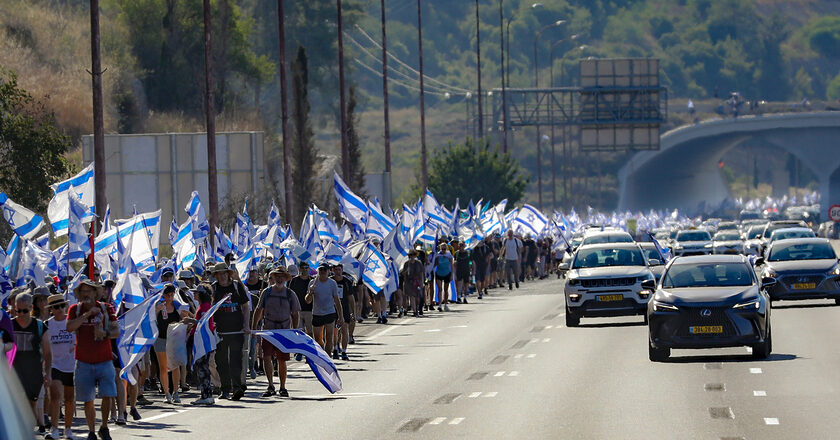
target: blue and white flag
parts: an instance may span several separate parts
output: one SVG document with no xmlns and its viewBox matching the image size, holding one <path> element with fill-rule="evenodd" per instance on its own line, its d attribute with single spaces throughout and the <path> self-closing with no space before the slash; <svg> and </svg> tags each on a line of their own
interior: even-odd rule
<svg viewBox="0 0 840 440">
<path fill-rule="evenodd" d="M 190 199 L 185 207 L 185 211 L 192 221 L 194 227 L 192 231 L 195 240 L 200 240 L 208 236 L 210 231 L 210 226 L 203 207 L 200 201 L 199 194 L 197 191 L 193 191 Z"/>
<path fill-rule="evenodd" d="M 40 247 L 43 248 L 47 249 L 50 241 L 49 232 L 46 233 L 34 239 L 35 244 Z M 0 263 L 4 260 L 0 259 Z M 2 252 L 2 249 L 0 249 L 0 252 Z"/>
<path fill-rule="evenodd" d="M 365 227 L 365 233 L 368 238 L 378 238 L 382 240 L 386 237 L 395 226 L 393 220 L 391 219 L 373 204 L 368 203 L 369 213 Z"/>
<path fill-rule="evenodd" d="M 364 264 L 364 270 L 362 274 L 362 279 L 365 285 L 374 293 L 379 293 L 387 284 L 391 275 L 389 262 L 383 254 L 368 242 L 366 250 L 367 258 Z"/>
<path fill-rule="evenodd" d="M 533 234 L 534 238 L 537 238 L 543 231 L 548 223 L 548 220 L 543 213 L 534 207 L 526 203 L 518 212 L 513 221 L 515 228 L 523 231 L 527 234 Z"/>
<path fill-rule="evenodd" d="M 87 254 L 90 250 L 90 243 L 87 229 L 82 222 L 88 209 L 74 196 L 72 187 L 66 194 L 69 212 L 68 221 L 68 259 L 72 262 L 81 261 L 85 260 Z"/>
<path fill-rule="evenodd" d="M 440 227 L 447 227 L 448 223 L 446 215 L 437 201 L 430 191 L 427 189 L 424 195 L 423 202 L 423 211 L 428 220 Z"/>
<path fill-rule="evenodd" d="M 111 221 L 110 204 L 106 205 L 106 209 L 105 214 L 101 223 L 101 227 L 100 232 L 106 232 L 111 229 Z"/>
<path fill-rule="evenodd" d="M 197 246 L 195 240 L 194 229 L 196 226 L 192 219 L 188 219 L 184 224 L 179 227 L 179 231 L 176 237 L 175 241 L 172 245 L 173 251 L 178 269 L 189 268 L 195 261 L 197 257 Z"/>
<path fill-rule="evenodd" d="M 408 253 L 409 247 L 406 242 L 405 237 L 400 227 L 394 227 L 382 242 L 382 248 L 391 258 L 396 264 L 398 269 L 401 268 L 408 259 Z"/>
<path fill-rule="evenodd" d="M 32 211 L 14 202 L 4 193 L 0 192 L 0 209 L 2 209 L 4 217 L 14 232 L 18 235 L 26 239 L 32 239 L 44 225 L 44 219 Z"/>
<path fill-rule="evenodd" d="M 170 225 L 169 234 L 168 238 L 169 238 L 170 245 L 175 245 L 173 244 L 177 241 L 178 235 L 180 228 L 178 224 L 177 223 L 176 218 L 173 214 L 173 218 L 172 221 Z"/>
<path fill-rule="evenodd" d="M 119 309 L 120 305 L 125 304 L 125 309 L 129 310 L 141 304 L 144 300 L 146 296 L 146 291 L 140 274 L 131 256 L 131 252 L 134 241 L 134 234 L 129 235 L 128 245 L 123 248 L 122 240 L 118 240 L 118 265 L 116 281 L 115 285 L 112 291 L 112 299 L 116 308 Z"/>
<path fill-rule="evenodd" d="M 341 216 L 349 222 L 357 227 L 362 228 L 365 226 L 366 218 L 368 211 L 368 205 L 363 199 L 351 191 L 350 189 L 337 173 L 334 172 L 334 188 L 340 211 Z"/>
<path fill-rule="evenodd" d="M 292 258 L 298 263 L 301 261 L 308 261 L 312 267 L 316 264 L 312 260 L 314 256 L 295 239 L 293 237 L 289 237 L 278 245 L 278 249 L 287 249 L 290 253 Z"/>
<path fill-rule="evenodd" d="M 275 226 L 282 227 L 281 219 L 279 210 L 274 201 L 272 200 L 270 209 L 268 215 L 268 220 L 269 226 Z"/>
<path fill-rule="evenodd" d="M 328 391 L 333 394 L 342 390 L 342 383 L 337 369 L 329 355 L 309 336 L 301 330 L 293 329 L 280 329 L 276 330 L 265 330 L 252 333 L 262 338 L 278 348 L 281 352 L 299 354 L 304 355 L 307 363 L 317 378 Z"/>
<path fill-rule="evenodd" d="M 665 249 L 663 248 L 655 237 L 651 232 L 647 232 L 651 239 L 662 260 L 662 264 L 666 264 L 672 257 L 671 248 Z"/>
<path fill-rule="evenodd" d="M 230 238 L 225 234 L 223 230 L 216 225 L 215 230 L 216 236 L 213 253 L 214 260 L 217 262 L 222 262 L 227 254 L 232 252 L 233 244 Z"/>
<path fill-rule="evenodd" d="M 250 271 L 256 268 L 259 261 L 259 256 L 256 251 L 254 245 L 251 245 L 239 256 L 234 264 L 234 267 L 237 271 L 241 280 L 247 280 L 249 275 Z"/>
<path fill-rule="evenodd" d="M 193 356 L 193 365 L 198 360 L 212 352 L 217 348 L 218 339 L 214 331 L 210 330 L 210 321 L 217 310 L 230 298 L 231 294 L 228 294 L 213 305 L 197 322 L 196 327 L 192 352 Z"/>
<path fill-rule="evenodd" d="M 123 367 L 120 372 L 120 377 L 128 381 L 133 385 L 137 384 L 134 368 L 143 358 L 146 353 L 153 345 L 158 336 L 158 328 L 156 322 L 156 314 L 155 307 L 162 297 L 162 293 L 158 293 L 147 298 L 137 306 L 128 311 L 119 318 L 120 336 L 118 344 L 118 353 Z"/>
<path fill-rule="evenodd" d="M 67 180 L 51 185 L 54 193 L 48 207 L 48 216 L 54 233 L 56 237 L 67 234 L 69 209 L 66 196 L 71 189 L 81 203 L 88 208 L 88 212 L 84 218 L 84 222 L 90 222 L 94 215 L 95 207 L 94 163 L 91 163 L 79 173 Z"/>
</svg>

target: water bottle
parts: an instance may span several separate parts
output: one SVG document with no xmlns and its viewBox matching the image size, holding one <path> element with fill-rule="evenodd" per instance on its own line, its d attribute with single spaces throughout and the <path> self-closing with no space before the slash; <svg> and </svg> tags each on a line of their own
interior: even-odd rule
<svg viewBox="0 0 840 440">
<path fill-rule="evenodd" d="M 166 305 L 164 302 L 164 306 L 162 312 L 162 316 L 163 320 L 167 320 L 168 318 L 168 314 Z"/>
</svg>

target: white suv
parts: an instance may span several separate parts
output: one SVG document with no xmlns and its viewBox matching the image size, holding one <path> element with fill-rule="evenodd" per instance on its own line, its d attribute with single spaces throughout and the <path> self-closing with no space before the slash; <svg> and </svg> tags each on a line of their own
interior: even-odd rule
<svg viewBox="0 0 840 440">
<path fill-rule="evenodd" d="M 579 325 L 580 317 L 603 317 L 633 315 L 646 315 L 648 300 L 652 292 L 641 287 L 642 282 L 646 280 L 654 280 L 647 258 L 636 243 L 603 243 L 605 244 L 583 245 L 577 250 L 570 264 L 565 287 L 566 309 L 566 326 L 571 327 Z"/>
</svg>

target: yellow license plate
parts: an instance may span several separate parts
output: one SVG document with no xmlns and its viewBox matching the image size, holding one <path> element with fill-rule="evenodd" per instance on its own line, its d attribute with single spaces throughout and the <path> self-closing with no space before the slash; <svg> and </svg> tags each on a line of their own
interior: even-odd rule
<svg viewBox="0 0 840 440">
<path fill-rule="evenodd" d="M 723 333 L 723 326 L 693 326 L 689 328 L 691 334 L 718 334 Z"/>
<path fill-rule="evenodd" d="M 816 285 L 816 283 L 794 283 L 791 287 L 795 290 L 808 290 L 815 289 Z"/>
<path fill-rule="evenodd" d="M 623 295 L 619 294 L 614 294 L 616 295 L 603 295 L 597 296 L 597 301 L 602 302 L 608 302 L 621 301 L 624 299 Z"/>
</svg>

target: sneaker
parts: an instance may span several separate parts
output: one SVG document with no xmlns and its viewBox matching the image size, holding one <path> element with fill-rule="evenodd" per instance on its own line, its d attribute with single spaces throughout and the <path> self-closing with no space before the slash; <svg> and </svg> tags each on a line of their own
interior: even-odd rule
<svg viewBox="0 0 840 440">
<path fill-rule="evenodd" d="M 173 398 L 171 394 L 167 393 L 166 395 L 165 393 L 165 399 L 166 403 L 171 404 L 173 403 Z"/>
<path fill-rule="evenodd" d="M 400 310 L 397 317 L 399 318 L 403 317 L 404 313 L 402 310 Z"/>
<path fill-rule="evenodd" d="M 449 309 L 448 304 L 444 304 L 444 311 L 448 312 L 450 311 L 450 307 Z"/>
<path fill-rule="evenodd" d="M 45 439 L 52 440 L 58 440 L 60 437 L 59 429 L 57 427 L 53 427 L 50 432 L 45 435 Z"/>
<path fill-rule="evenodd" d="M 180 404 L 181 402 L 181 401 L 178 390 L 177 392 L 176 390 L 172 395 L 172 402 L 175 403 Z"/>
<path fill-rule="evenodd" d="M 123 426 L 126 425 L 126 420 L 124 416 L 120 416 L 122 417 L 118 417 L 115 423 L 119 426 Z"/>
<path fill-rule="evenodd" d="M 242 389 L 238 389 L 240 390 L 235 391 L 232 396 L 231 399 L 233 401 L 239 401 L 244 395 L 245 394 L 243 390 Z"/>
<path fill-rule="evenodd" d="M 341 359 L 345 361 L 349 361 L 349 358 L 346 352 L 342 352 L 341 355 Z"/>
<path fill-rule="evenodd" d="M 289 397 L 289 394 L 287 389 L 283 388 L 281 388 L 279 392 L 279 396 L 282 397 Z"/>
<path fill-rule="evenodd" d="M 361 317 L 359 317 L 356 319 L 358 324 L 359 322 L 360 324 L 363 323 L 363 318 Z"/>
<path fill-rule="evenodd" d="M 511 284 L 508 285 L 509 290 L 512 290 L 513 289 L 513 285 Z M 518 288 L 518 285 L 517 286 Z"/>
<path fill-rule="evenodd" d="M 338 350 L 334 349 L 332 355 L 333 359 L 339 359 L 339 354 Z"/>
<path fill-rule="evenodd" d="M 229 392 L 223 390 L 219 398 L 221 400 L 226 400 L 230 399 L 230 395 Z"/>
<path fill-rule="evenodd" d="M 153 402 L 144 397 L 141 393 L 137 398 L 137 403 L 144 406 L 151 405 Z"/>
<path fill-rule="evenodd" d="M 468 304 L 467 298 L 465 296 L 463 299 L 463 304 Z"/>
<path fill-rule="evenodd" d="M 132 407 L 129 412 L 132 417 L 132 419 L 136 421 L 141 419 L 141 416 L 136 407 Z"/>
<path fill-rule="evenodd" d="M 252 380 L 256 379 L 257 375 L 257 374 L 256 370 L 251 369 L 250 374 Z"/>
<path fill-rule="evenodd" d="M 98 431 L 99 437 L 103 440 L 112 440 L 111 436 L 110 435 L 109 429 L 103 426 Z"/>
<path fill-rule="evenodd" d="M 303 358 L 302 354 L 299 353 L 295 355 L 295 360 L 299 362 L 303 360 Z"/>
<path fill-rule="evenodd" d="M 484 294 L 480 293 L 479 292 L 478 299 L 483 299 L 483 295 Z"/>
<path fill-rule="evenodd" d="M 187 383 L 181 384 L 180 391 L 185 393 L 189 391 L 190 391 L 191 388 L 189 384 Z"/>
<path fill-rule="evenodd" d="M 423 316 L 424 314 L 422 309 L 417 312 L 419 316 Z"/>
<path fill-rule="evenodd" d="M 413 317 L 419 317 L 419 315 L 417 311 L 414 311 L 413 313 Z"/>
<path fill-rule="evenodd" d="M 443 311 L 443 308 L 440 306 L 438 306 L 438 311 L 441 312 Z"/>
<path fill-rule="evenodd" d="M 516 286 L 516 288 L 519 289 L 520 287 L 519 283 L 517 281 Z"/>
<path fill-rule="evenodd" d="M 349 340 L 349 344 L 355 344 L 356 342 L 353 336 L 350 336 Z"/>
<path fill-rule="evenodd" d="M 71 428 L 70 430 L 69 428 L 65 430 L 64 435 L 66 439 L 71 440 L 76 440 Z"/>
<path fill-rule="evenodd" d="M 190 403 L 193 405 L 201 405 L 205 406 L 214 405 L 215 401 L 213 397 L 206 397 L 208 398 L 199 399 L 192 402 Z"/>
<path fill-rule="evenodd" d="M 460 298 L 459 297 L 456 301 L 457 304 L 462 304 L 462 299 Z"/>
<path fill-rule="evenodd" d="M 87 437 L 87 440 L 98 440 L 97 436 L 96 435 L 93 431 L 90 431 Z"/>
<path fill-rule="evenodd" d="M 388 320 L 387 317 L 384 316 L 380 319 L 382 319 L 382 324 L 387 324 Z"/>
<path fill-rule="evenodd" d="M 267 388 L 267 390 L 260 396 L 265 397 L 270 397 L 276 394 L 276 392 L 273 386 L 271 386 Z"/>
<path fill-rule="evenodd" d="M 381 316 L 377 318 L 377 324 L 381 324 L 383 323 L 383 319 Z"/>
</svg>

